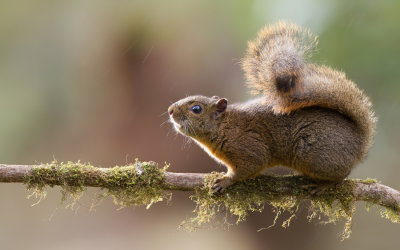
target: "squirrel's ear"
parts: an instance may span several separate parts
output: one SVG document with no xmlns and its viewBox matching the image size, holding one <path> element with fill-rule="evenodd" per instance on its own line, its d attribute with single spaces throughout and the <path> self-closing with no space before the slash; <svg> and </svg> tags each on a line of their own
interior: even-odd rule
<svg viewBox="0 0 400 250">
<path fill-rule="evenodd" d="M 227 99 L 223 98 L 221 99 L 219 99 L 216 103 L 217 112 L 221 113 L 225 111 L 227 107 Z"/>
</svg>

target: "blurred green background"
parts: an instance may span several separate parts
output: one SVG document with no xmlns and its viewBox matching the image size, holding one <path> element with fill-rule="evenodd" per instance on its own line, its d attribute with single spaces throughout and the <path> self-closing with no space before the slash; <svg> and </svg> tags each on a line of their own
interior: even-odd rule
<svg viewBox="0 0 400 250">
<path fill-rule="evenodd" d="M 216 164 L 197 145 L 185 146 L 182 136 L 176 136 L 169 124 L 159 127 L 168 117 L 163 115 L 170 103 L 188 95 L 196 94 L 225 96 L 232 102 L 249 100 L 239 62 L 245 51 L 247 41 L 254 38 L 259 29 L 278 20 L 289 20 L 309 28 L 320 37 L 320 45 L 314 60 L 344 71 L 371 97 L 379 120 L 375 143 L 367 160 L 358 166 L 351 176 L 355 178 L 375 178 L 396 189 L 400 189 L 400 111 L 400 60 L 400 0 L 369 1 L 364 0 L 348 1 L 288 0 L 254 1 L 186 1 L 182 0 L 160 1 L 105 1 L 1 0 L 0 8 L 0 163 L 15 164 L 28 164 L 52 161 L 53 157 L 59 160 L 88 161 L 97 166 L 105 167 L 132 161 L 136 158 L 171 163 L 170 171 L 195 172 L 224 171 L 223 167 Z M 140 207 L 117 210 L 111 201 L 105 201 L 93 212 L 87 211 L 98 190 L 90 189 L 79 205 L 76 211 L 57 209 L 60 197 L 57 189 L 50 190 L 47 199 L 33 208 L 33 201 L 25 199 L 27 192 L 22 184 L 0 184 L 0 235 L 1 249 L 327 249 L 398 249 L 400 226 L 380 218 L 375 208 L 368 213 L 361 202 L 355 215 L 352 238 L 342 243 L 338 237 L 344 225 L 321 225 L 307 222 L 307 203 L 303 206 L 298 216 L 286 230 L 278 226 L 257 233 L 258 229 L 272 224 L 274 215 L 268 206 L 263 213 L 250 216 L 247 221 L 226 231 L 217 229 L 188 233 L 177 230 L 180 222 L 190 216 L 193 206 L 186 193 L 174 192 L 172 205 L 157 204 L 149 210 Z"/>
</svg>

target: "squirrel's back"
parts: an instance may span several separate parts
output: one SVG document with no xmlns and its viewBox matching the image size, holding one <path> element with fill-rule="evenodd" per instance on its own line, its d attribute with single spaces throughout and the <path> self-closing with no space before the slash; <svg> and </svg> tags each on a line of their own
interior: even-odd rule
<svg viewBox="0 0 400 250">
<path fill-rule="evenodd" d="M 362 159 L 366 155 L 371 145 L 375 129 L 376 119 L 368 98 L 352 81 L 347 79 L 344 73 L 325 66 L 318 65 L 307 62 L 318 42 L 316 37 L 312 35 L 310 31 L 300 28 L 294 24 L 281 22 L 275 25 L 267 27 L 260 31 L 257 39 L 249 43 L 247 54 L 242 63 L 248 82 L 254 93 L 261 93 L 265 98 L 265 102 L 276 113 L 289 113 L 295 110 L 307 107 L 316 106 L 335 110 L 348 117 L 356 124 L 362 139 Z"/>
</svg>

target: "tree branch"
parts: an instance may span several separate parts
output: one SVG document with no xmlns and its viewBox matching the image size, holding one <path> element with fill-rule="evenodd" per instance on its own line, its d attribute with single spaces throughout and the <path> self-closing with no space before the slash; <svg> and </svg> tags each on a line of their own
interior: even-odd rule
<svg viewBox="0 0 400 250">
<path fill-rule="evenodd" d="M 374 181 L 352 180 L 346 180 L 345 182 L 353 184 L 353 196 L 355 200 L 368 202 L 392 209 L 398 209 L 400 206 L 400 192 L 392 188 Z M 183 173 L 165 172 L 164 177 L 164 182 L 163 189 L 168 190 L 193 191 L 196 187 L 200 187 L 204 185 L 204 179 L 208 174 L 194 173 Z M 0 164 L 0 182 L 7 183 L 23 183 L 32 173 L 32 168 L 49 168 L 45 165 L 10 165 Z M 293 186 L 297 177 L 295 176 L 274 177 L 270 176 L 260 176 L 261 183 L 267 183 L 270 187 L 274 186 L 279 190 L 282 195 L 287 195 L 296 196 L 297 190 L 307 188 L 307 184 L 313 184 L 307 178 L 301 186 Z M 86 177 L 83 185 L 89 187 L 101 187 L 106 188 L 103 183 L 98 181 L 101 176 L 107 175 L 111 175 L 111 168 L 94 168 L 90 170 L 90 175 Z M 66 184 L 50 178 L 43 180 L 45 184 L 54 185 L 64 185 Z M 313 196 L 310 191 L 308 197 Z"/>
<path fill-rule="evenodd" d="M 203 186 L 205 174 L 197 173 L 183 173 L 165 172 L 164 176 L 165 184 L 164 188 L 167 190 L 192 191 L 197 187 Z M 32 174 L 32 169 L 34 168 L 38 169 L 39 168 L 45 169 L 49 167 L 45 164 L 39 165 L 12 165 L 0 164 L 0 183 L 22 183 L 26 181 Z M 89 187 L 101 187 L 105 188 L 107 187 L 101 184 L 105 184 L 98 181 L 100 177 L 106 175 L 112 175 L 110 170 L 113 168 L 91 168 L 90 173 L 84 181 L 83 185 Z M 64 182 L 58 181 L 50 178 L 48 179 L 43 179 L 45 184 L 54 185 L 64 185 Z"/>
<path fill-rule="evenodd" d="M 342 239 L 349 238 L 351 231 L 351 223 L 355 208 L 354 201 L 361 201 L 382 206 L 381 216 L 390 220 L 395 223 L 400 223 L 400 192 L 371 179 L 363 180 L 353 179 L 344 181 L 328 188 L 317 194 L 313 192 L 315 188 L 315 182 L 303 176 L 261 176 L 234 184 L 226 189 L 223 194 L 216 194 L 212 193 L 212 187 L 219 174 L 215 173 L 206 174 L 196 173 L 175 173 L 166 171 L 167 166 L 161 169 L 153 162 L 142 162 L 136 161 L 133 165 L 109 168 L 98 168 L 84 163 L 76 162 L 59 163 L 55 161 L 49 164 L 35 165 L 8 165 L 0 164 L 0 182 L 7 183 L 25 183 L 41 200 L 45 195 L 45 187 L 58 185 L 62 187 L 62 202 L 70 194 L 75 202 L 86 187 L 98 187 L 106 190 L 99 198 L 111 196 L 116 204 L 122 207 L 137 205 L 145 205 L 149 207 L 154 203 L 170 198 L 169 191 L 175 190 L 184 191 L 196 191 L 191 198 L 196 204 L 195 216 L 183 222 L 182 226 L 190 230 L 197 228 L 203 224 L 211 222 L 222 209 L 237 217 L 237 222 L 244 221 L 249 212 L 262 211 L 266 202 L 274 207 L 277 217 L 284 211 L 289 212 L 290 216 L 281 226 L 287 227 L 294 216 L 303 200 L 311 200 L 309 219 L 323 218 L 317 214 L 324 214 L 328 223 L 342 219 L 346 219 Z"/>
</svg>

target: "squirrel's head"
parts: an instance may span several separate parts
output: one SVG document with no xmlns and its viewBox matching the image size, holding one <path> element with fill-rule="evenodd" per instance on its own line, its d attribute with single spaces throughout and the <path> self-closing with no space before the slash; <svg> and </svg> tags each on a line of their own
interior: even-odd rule
<svg viewBox="0 0 400 250">
<path fill-rule="evenodd" d="M 199 139 L 204 136 L 217 129 L 219 121 L 225 113 L 227 106 L 227 99 L 215 96 L 211 97 L 199 96 L 191 96 L 180 100 L 171 105 L 168 109 L 168 112 L 170 116 L 170 120 L 177 131 L 184 135 Z"/>
</svg>

